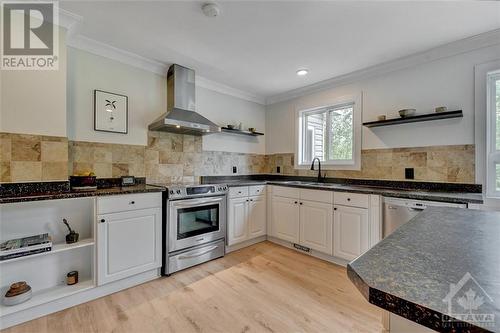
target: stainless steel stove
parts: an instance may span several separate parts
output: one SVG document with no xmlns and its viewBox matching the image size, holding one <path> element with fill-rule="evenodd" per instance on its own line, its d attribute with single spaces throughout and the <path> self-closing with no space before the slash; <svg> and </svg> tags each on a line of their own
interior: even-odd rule
<svg viewBox="0 0 500 333">
<path fill-rule="evenodd" d="M 164 201 L 163 254 L 162 274 L 169 275 L 177 271 L 223 256 L 225 252 L 226 218 L 226 198 L 228 186 L 220 184 L 184 185 L 159 184 L 167 189 Z"/>
</svg>

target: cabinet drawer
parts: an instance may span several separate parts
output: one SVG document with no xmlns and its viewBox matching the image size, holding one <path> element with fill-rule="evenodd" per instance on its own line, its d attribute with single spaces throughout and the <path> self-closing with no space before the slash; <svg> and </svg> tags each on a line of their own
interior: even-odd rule
<svg viewBox="0 0 500 333">
<path fill-rule="evenodd" d="M 229 198 L 233 198 L 244 197 L 248 196 L 248 186 L 242 186 L 238 187 L 230 187 L 229 190 Z"/>
<path fill-rule="evenodd" d="M 303 200 L 318 202 L 322 202 L 332 204 L 333 202 L 333 192 L 331 191 L 318 190 L 300 189 L 300 199 Z"/>
<path fill-rule="evenodd" d="M 157 208 L 162 207 L 162 193 L 142 193 L 140 194 L 130 194 L 113 196 L 99 197 L 97 200 L 97 214 L 104 214 L 134 210 L 150 208 Z"/>
<path fill-rule="evenodd" d="M 266 185 L 256 185 L 254 186 L 249 186 L 249 196 L 255 196 L 262 195 L 266 193 Z"/>
<path fill-rule="evenodd" d="M 273 196 L 287 197 L 290 198 L 298 199 L 300 190 L 299 188 L 288 187 L 278 186 L 273 186 Z"/>
<path fill-rule="evenodd" d="M 354 193 L 342 192 L 335 192 L 334 197 L 334 204 L 356 207 L 367 208 L 369 207 L 369 195 L 365 194 Z"/>
</svg>

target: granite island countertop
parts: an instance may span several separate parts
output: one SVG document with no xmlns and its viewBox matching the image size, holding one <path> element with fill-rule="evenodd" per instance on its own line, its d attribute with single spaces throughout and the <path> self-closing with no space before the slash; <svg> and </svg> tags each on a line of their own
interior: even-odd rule
<svg viewBox="0 0 500 333">
<path fill-rule="evenodd" d="M 347 266 L 348 276 L 368 301 L 373 304 L 412 321 L 441 332 L 457 331 L 462 332 L 500 332 L 500 213 L 467 209 L 434 207 L 427 209 L 405 224 Z M 451 303 L 451 317 L 454 321 L 447 321 L 449 299 Z M 487 321 L 477 323 L 478 314 Z"/>
</svg>

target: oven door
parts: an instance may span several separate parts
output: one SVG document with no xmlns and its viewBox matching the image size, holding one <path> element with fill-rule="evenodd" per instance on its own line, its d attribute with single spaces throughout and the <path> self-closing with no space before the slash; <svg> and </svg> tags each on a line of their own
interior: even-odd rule
<svg viewBox="0 0 500 333">
<path fill-rule="evenodd" d="M 225 238 L 226 218 L 226 196 L 217 196 L 196 199 L 189 199 L 173 201 L 169 202 L 168 222 L 169 228 L 168 246 L 169 252 L 177 251 L 208 242 Z"/>
</svg>

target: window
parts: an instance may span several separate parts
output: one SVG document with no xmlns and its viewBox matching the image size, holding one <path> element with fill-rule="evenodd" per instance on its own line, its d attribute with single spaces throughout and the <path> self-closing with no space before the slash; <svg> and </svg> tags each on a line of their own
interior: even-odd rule
<svg viewBox="0 0 500 333">
<path fill-rule="evenodd" d="M 488 126 L 487 135 L 487 150 L 488 154 L 487 163 L 487 191 L 490 197 L 500 197 L 500 72 L 496 71 L 488 74 L 487 79 L 487 122 Z"/>
<path fill-rule="evenodd" d="M 326 169 L 359 169 L 360 151 L 360 126 L 359 103 L 353 99 L 327 106 L 297 111 L 298 119 L 297 125 L 298 129 L 298 138 L 296 155 L 297 167 L 309 167 L 312 161 L 315 157 L 319 158 Z"/>
</svg>

